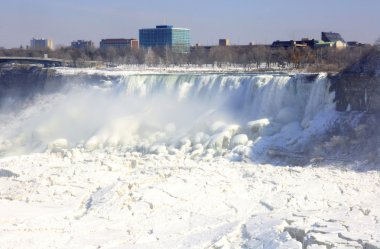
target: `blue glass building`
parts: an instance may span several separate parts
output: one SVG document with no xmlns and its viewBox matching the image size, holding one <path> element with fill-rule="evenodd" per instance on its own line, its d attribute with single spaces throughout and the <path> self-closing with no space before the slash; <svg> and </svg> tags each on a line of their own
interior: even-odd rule
<svg viewBox="0 0 380 249">
<path fill-rule="evenodd" d="M 160 25 L 155 28 L 145 29 L 140 29 L 139 34 L 140 46 L 144 48 L 153 47 L 166 47 L 171 48 L 173 52 L 186 53 L 190 52 L 190 30 L 182 28 L 175 28 L 170 25 Z"/>
</svg>

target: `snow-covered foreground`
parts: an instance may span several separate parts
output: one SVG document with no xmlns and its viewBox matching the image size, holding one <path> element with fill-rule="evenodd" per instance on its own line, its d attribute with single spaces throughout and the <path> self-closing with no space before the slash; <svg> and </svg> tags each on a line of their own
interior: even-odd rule
<svg viewBox="0 0 380 249">
<path fill-rule="evenodd" d="M 276 167 L 269 165 L 257 165 L 239 162 L 231 162 L 226 159 L 194 160 L 184 155 L 169 155 L 163 156 L 107 150 L 88 152 L 78 149 L 69 149 L 50 154 L 46 153 L 4 158 L 0 162 L 0 248 L 334 248 L 380 248 L 380 242 L 380 176 L 379 172 L 360 173 L 329 168 Z"/>
</svg>

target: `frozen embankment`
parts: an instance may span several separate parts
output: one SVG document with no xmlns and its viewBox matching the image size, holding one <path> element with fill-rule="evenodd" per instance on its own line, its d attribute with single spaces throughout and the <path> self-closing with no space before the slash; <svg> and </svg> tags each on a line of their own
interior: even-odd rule
<svg viewBox="0 0 380 249">
<path fill-rule="evenodd" d="M 230 161 L 221 157 L 206 162 L 176 155 L 145 155 L 135 152 L 122 153 L 110 150 L 103 152 L 81 152 L 76 148 L 64 152 L 37 154 L 0 160 L 0 195 L 0 244 L 2 248 L 380 248 L 379 224 L 380 210 L 378 203 L 380 195 L 380 176 L 378 172 L 359 173 L 329 168 L 280 167 Z"/>
<path fill-rule="evenodd" d="M 41 74 L 30 83 L 41 80 L 38 90 L 24 93 L 24 88 L 7 84 L 1 91 L 0 128 L 0 247 L 13 248 L 277 248 L 380 248 L 379 219 L 380 176 L 378 171 L 368 171 L 378 168 L 378 144 L 367 144 L 374 137 L 377 142 L 376 116 L 362 112 L 336 112 L 334 102 L 335 92 L 330 91 L 331 83 L 326 75 L 284 74 L 221 74 L 114 72 L 61 69 L 53 74 Z M 362 149 L 361 157 L 350 152 Z M 20 86 L 27 84 L 27 79 L 15 85 Z"/>
</svg>

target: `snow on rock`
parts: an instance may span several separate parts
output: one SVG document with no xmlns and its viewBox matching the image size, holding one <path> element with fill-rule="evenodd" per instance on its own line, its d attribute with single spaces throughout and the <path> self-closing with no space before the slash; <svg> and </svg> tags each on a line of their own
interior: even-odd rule
<svg viewBox="0 0 380 249">
<path fill-rule="evenodd" d="M 245 134 L 240 134 L 233 136 L 231 140 L 230 147 L 233 148 L 234 148 L 239 145 L 246 145 L 248 143 L 249 139 L 247 135 Z"/>
<path fill-rule="evenodd" d="M 168 153 L 167 149 L 165 145 L 155 145 L 150 148 L 150 152 L 154 154 L 166 154 Z"/>
<path fill-rule="evenodd" d="M 265 119 L 267 118 L 263 119 L 248 122 L 247 125 L 248 128 L 252 133 L 256 134 L 256 133 L 260 134 L 262 130 L 270 124 L 270 123 L 269 119 Z"/>
<path fill-rule="evenodd" d="M 208 148 L 220 149 L 224 148 L 228 148 L 230 139 L 231 139 L 231 135 L 230 132 L 226 131 L 215 134 L 211 137 L 207 145 Z"/>
<path fill-rule="evenodd" d="M 15 173 L 9 170 L 1 169 L 0 170 L 0 177 L 18 177 L 18 174 Z"/>
<path fill-rule="evenodd" d="M 218 122 L 214 122 L 209 128 L 209 132 L 210 134 L 214 134 L 218 132 L 221 132 L 226 126 L 226 124 L 225 123 L 221 121 L 216 121 Z"/>
</svg>

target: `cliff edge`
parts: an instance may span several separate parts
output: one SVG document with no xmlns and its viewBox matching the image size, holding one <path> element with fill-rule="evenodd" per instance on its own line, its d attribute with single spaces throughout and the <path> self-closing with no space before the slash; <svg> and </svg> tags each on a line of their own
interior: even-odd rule
<svg viewBox="0 0 380 249">
<path fill-rule="evenodd" d="M 336 102 L 338 111 L 345 111 L 349 110 L 356 111 L 366 111 L 372 113 L 380 113 L 380 47 L 378 47 L 373 49 L 365 55 L 358 61 L 344 70 L 333 79 L 332 90 L 336 90 Z"/>
<path fill-rule="evenodd" d="M 53 69 L 49 69 L 43 68 L 39 66 L 33 65 L 5 65 L 0 67 L 0 100 L 11 97 L 16 98 L 25 98 L 32 97 L 35 93 L 57 89 L 58 85 L 53 83 L 57 77 L 56 73 Z"/>
</svg>

